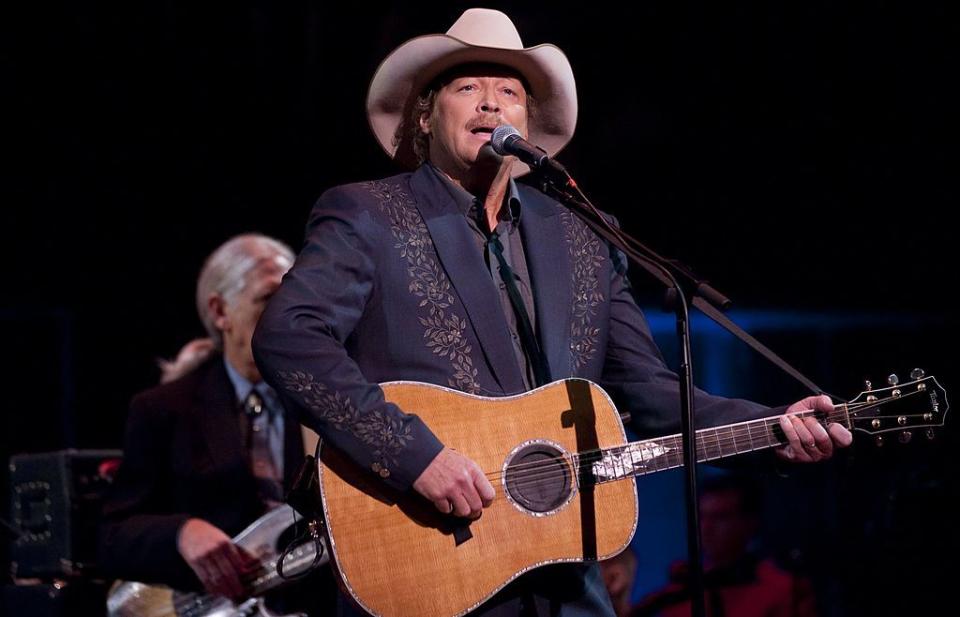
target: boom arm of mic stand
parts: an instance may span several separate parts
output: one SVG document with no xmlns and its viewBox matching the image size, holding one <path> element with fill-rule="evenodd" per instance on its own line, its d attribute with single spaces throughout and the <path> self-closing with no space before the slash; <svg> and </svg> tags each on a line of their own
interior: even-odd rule
<svg viewBox="0 0 960 617">
<path fill-rule="evenodd" d="M 675 280 L 663 277 L 662 270 L 667 269 L 676 277 L 686 282 L 685 290 L 692 298 L 692 304 L 713 321 L 734 335 L 815 394 L 828 394 L 824 390 L 778 355 L 721 313 L 732 304 L 728 298 L 703 280 L 697 278 L 688 268 L 678 261 L 663 257 L 603 219 L 595 208 L 546 180 L 542 186 L 545 192 L 556 198 L 578 216 L 599 235 L 621 250 L 668 288 L 668 296 L 672 296 L 678 287 Z M 629 243 L 642 252 L 642 256 L 636 251 L 624 250 L 624 245 Z M 835 396 L 830 395 L 835 400 L 842 400 Z M 577 186 L 571 181 L 570 186 Z"/>
<path fill-rule="evenodd" d="M 677 327 L 682 352 L 680 378 L 681 412 L 686 488 L 688 553 L 691 589 L 698 591 L 691 596 L 693 616 L 703 617 L 705 613 L 702 564 L 700 558 L 699 514 L 697 506 L 695 442 L 692 364 L 689 327 L 689 311 L 683 289 L 676 278 L 683 279 L 693 297 L 692 303 L 710 318 L 815 393 L 822 395 L 825 391 L 721 313 L 719 309 L 727 309 L 731 303 L 729 299 L 702 280 L 695 277 L 690 270 L 677 261 L 664 258 L 607 221 L 586 198 L 582 201 L 563 188 L 568 187 L 579 191 L 574 180 L 568 176 L 565 183 L 557 185 L 554 178 L 543 176 L 542 188 L 545 193 L 552 195 L 599 235 L 662 283 L 675 297 L 674 307 L 677 317 Z"/>
</svg>

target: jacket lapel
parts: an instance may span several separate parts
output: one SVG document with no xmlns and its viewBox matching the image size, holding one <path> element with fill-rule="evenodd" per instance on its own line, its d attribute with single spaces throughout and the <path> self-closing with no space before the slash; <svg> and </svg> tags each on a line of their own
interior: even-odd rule
<svg viewBox="0 0 960 617">
<path fill-rule="evenodd" d="M 210 359 L 205 377 L 205 382 L 198 392 L 199 408 L 197 412 L 207 447 L 215 465 L 219 467 L 227 467 L 234 466 L 241 462 L 239 466 L 247 470 L 252 479 L 252 474 L 244 460 L 245 452 L 240 427 L 235 392 L 224 367 L 222 356 L 218 355 Z"/>
<path fill-rule="evenodd" d="M 571 287 L 572 266 L 566 231 L 560 216 L 560 208 L 540 192 L 518 183 L 522 206 L 521 224 L 520 228 L 534 295 L 539 340 L 550 368 L 551 378 L 554 380 L 570 376 L 570 327 L 572 306 Z"/>
<path fill-rule="evenodd" d="M 219 467 L 239 466 L 252 481 L 254 477 L 247 459 L 246 449 L 241 431 L 239 413 L 233 386 L 228 376 L 221 356 L 215 356 L 209 365 L 204 385 L 199 391 L 198 398 L 199 407 L 196 411 L 209 453 L 215 465 Z M 304 459 L 304 454 L 300 424 L 292 413 L 284 413 L 284 456 L 283 484 L 285 490 L 289 489 Z"/>
<path fill-rule="evenodd" d="M 513 352 L 511 338 L 500 305 L 498 292 L 482 256 L 471 250 L 474 242 L 470 228 L 462 213 L 458 211 L 445 186 L 427 170 L 422 167 L 411 176 L 410 183 L 417 207 L 426 225 L 443 268 L 462 302 L 470 323 L 489 366 L 502 391 L 507 394 L 517 393 L 524 390 L 520 368 Z"/>
</svg>

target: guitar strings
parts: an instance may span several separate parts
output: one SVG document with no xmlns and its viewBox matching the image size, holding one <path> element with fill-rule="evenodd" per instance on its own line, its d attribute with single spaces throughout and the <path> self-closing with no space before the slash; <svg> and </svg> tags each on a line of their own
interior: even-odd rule
<svg viewBox="0 0 960 617">
<path fill-rule="evenodd" d="M 564 460 L 570 461 L 571 456 L 581 459 L 590 456 L 600 456 L 604 453 L 621 453 L 640 444 L 649 443 L 659 445 L 670 440 L 676 442 L 680 437 L 675 435 L 634 442 L 605 449 L 588 450 L 574 455 L 566 453 L 561 455 Z M 749 428 L 733 429 L 733 436 L 712 440 L 707 444 L 703 435 L 698 438 L 698 449 L 706 449 L 706 447 L 721 447 L 731 445 L 743 438 L 747 438 L 752 432 Z M 553 466 L 557 459 L 550 460 L 516 464 L 509 467 L 511 471 Z M 500 478 L 503 474 L 502 470 L 485 472 L 488 478 Z M 764 429 L 770 429 L 780 424 L 777 419 L 764 424 Z M 808 417 L 813 413 L 809 411 L 803 412 L 797 412 L 797 416 Z M 844 414 L 837 414 L 829 418 L 842 418 Z M 775 447 L 772 443 L 769 447 Z M 619 448 L 620 452 L 616 452 Z"/>
<path fill-rule="evenodd" d="M 562 459 L 579 474 L 585 465 L 592 466 L 599 463 L 602 471 L 609 471 L 609 476 L 600 480 L 617 480 L 683 465 L 680 435 L 612 447 L 605 450 L 594 450 L 575 455 L 563 454 Z M 558 469 L 562 469 L 559 457 L 550 460 L 518 465 L 509 468 L 508 473 L 517 469 L 523 469 L 522 475 L 513 485 L 519 488 L 541 485 L 543 480 L 556 478 Z M 603 454 L 617 456 L 625 453 L 636 447 L 637 443 L 649 443 L 661 446 L 674 445 L 667 453 L 647 460 L 619 462 L 609 461 L 605 464 L 602 458 L 590 461 L 587 456 Z M 715 441 L 716 446 L 698 439 L 698 460 L 711 460 L 710 451 L 736 442 L 736 437 Z M 788 442 L 779 441 L 775 444 L 764 443 L 758 448 L 752 448 L 738 453 L 745 453 L 784 445 Z M 487 474 L 494 481 L 502 477 L 503 472 L 494 472 Z M 741 431 L 739 436 L 745 439 L 750 434 L 746 431 Z M 828 416 L 827 421 L 832 418 L 839 416 Z M 768 424 L 767 428 L 778 426 Z M 635 469 L 639 473 L 630 473 Z"/>
<path fill-rule="evenodd" d="M 542 480 L 556 479 L 561 459 L 580 473 L 584 465 L 603 464 L 603 455 L 621 455 L 636 447 L 638 443 L 649 443 L 662 446 L 672 443 L 675 447 L 665 455 L 645 461 L 619 463 L 622 472 L 617 469 L 617 463 L 608 464 L 607 469 L 612 471 L 611 477 L 624 472 L 623 477 L 631 477 L 629 470 L 635 469 L 638 464 L 654 463 L 654 468 L 650 471 L 673 467 L 683 463 L 673 463 L 679 459 L 679 446 L 682 436 L 675 435 L 607 448 L 606 450 L 592 450 L 573 455 L 565 453 L 555 458 L 510 466 L 508 473 L 519 471 L 523 474 L 514 485 L 518 488 L 540 485 Z M 763 419 L 764 437 L 755 436 L 749 424 L 731 430 L 731 435 L 712 440 L 707 436 L 698 438 L 698 456 L 702 455 L 704 460 L 711 460 L 709 454 L 711 449 L 723 449 L 748 438 L 752 445 L 757 439 L 766 440 L 759 448 L 751 448 L 748 452 L 787 444 L 777 438 L 777 444 L 769 443 L 773 430 L 779 426 L 779 415 Z M 890 400 L 886 399 L 881 401 L 854 403 L 839 405 L 832 412 L 828 412 L 821 424 L 844 419 L 851 411 L 858 412 L 882 406 Z M 489 479 L 497 480 L 504 476 L 504 471 L 484 472 Z M 810 410 L 790 414 L 802 417 L 810 417 L 823 413 Z M 871 419 L 899 417 L 922 417 L 922 414 L 909 415 L 897 414 L 889 416 L 877 416 Z M 919 390 L 900 396 L 905 398 L 924 392 Z M 596 460 L 582 460 L 590 456 L 601 457 Z M 670 461 L 671 465 L 664 467 L 661 463 Z M 623 479 L 613 477 L 609 479 Z"/>
<path fill-rule="evenodd" d="M 702 435 L 698 440 L 698 444 L 713 447 L 719 447 L 728 446 L 746 438 L 752 439 L 752 430 L 749 426 L 756 421 L 731 429 L 732 436 L 718 437 L 706 443 Z M 888 401 L 856 403 L 840 405 L 832 412 L 828 412 L 824 424 L 832 421 L 843 420 L 849 411 L 858 412 L 880 406 Z M 680 435 L 670 435 L 613 447 L 609 449 L 624 448 L 641 443 L 657 443 L 671 440 L 675 442 L 680 439 Z M 771 429 L 779 426 L 780 415 L 762 419 L 764 428 Z M 520 469 L 526 466 L 537 466 L 551 463 L 548 461 L 538 461 L 531 463 L 522 463 L 512 466 L 511 469 Z M 801 417 L 808 417 L 822 413 L 811 410 L 790 413 Z M 589 455 L 597 455 L 604 450 L 589 450 L 578 454 L 582 457 Z M 485 472 L 485 476 L 498 477 L 503 472 Z M 895 416 L 875 416 L 881 418 L 902 417 L 903 413 Z M 698 434 L 702 434 L 712 428 L 698 429 Z M 920 393 L 919 391 L 909 393 L 901 398 Z M 777 447 L 773 444 L 765 444 L 770 447 Z M 785 445 L 784 441 L 776 445 Z"/>
</svg>

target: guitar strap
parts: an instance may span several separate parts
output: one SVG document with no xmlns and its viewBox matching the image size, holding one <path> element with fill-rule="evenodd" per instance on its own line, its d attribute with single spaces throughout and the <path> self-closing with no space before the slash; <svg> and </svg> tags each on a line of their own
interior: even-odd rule
<svg viewBox="0 0 960 617">
<path fill-rule="evenodd" d="M 317 451 L 312 455 L 307 454 L 296 475 L 285 501 L 307 520 L 322 520 L 322 503 L 319 485 L 319 478 L 317 468 L 317 459 L 320 442 L 317 443 Z"/>
<path fill-rule="evenodd" d="M 317 465 L 317 459 L 319 455 L 320 441 L 318 441 L 314 455 L 306 455 L 302 464 L 296 475 L 285 501 L 307 521 L 307 530 L 290 540 L 277 561 L 277 572 L 280 577 L 286 580 L 292 580 L 304 577 L 319 564 L 324 553 L 325 546 L 320 537 L 320 529 L 323 519 L 323 513 Z M 284 575 L 283 568 L 287 554 L 302 544 L 308 535 L 314 541 L 316 548 L 316 554 L 313 565 L 300 574 L 292 575 Z"/>
</svg>

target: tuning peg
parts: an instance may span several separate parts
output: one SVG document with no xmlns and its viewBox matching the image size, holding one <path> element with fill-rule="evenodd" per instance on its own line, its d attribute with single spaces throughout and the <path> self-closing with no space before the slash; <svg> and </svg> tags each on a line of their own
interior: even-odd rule
<svg viewBox="0 0 960 617">
<path fill-rule="evenodd" d="M 917 380 L 922 379 L 925 375 L 925 371 L 920 368 L 916 368 L 911 371 L 910 376 L 912 380 Z"/>
<path fill-rule="evenodd" d="M 869 380 L 864 379 L 865 389 L 868 390 L 872 390 L 872 382 Z"/>
<path fill-rule="evenodd" d="M 885 442 L 884 438 L 881 434 L 880 436 L 876 436 L 875 441 L 876 446 L 881 447 L 883 446 Z"/>
<path fill-rule="evenodd" d="M 891 374 L 887 379 L 887 383 L 891 386 L 895 386 L 899 384 L 899 379 L 896 374 Z"/>
<path fill-rule="evenodd" d="M 926 436 L 928 440 L 932 440 L 935 439 L 935 432 L 933 428 L 928 428 L 925 433 Z"/>
<path fill-rule="evenodd" d="M 910 442 L 912 438 L 912 433 L 909 431 L 904 431 L 900 433 L 899 438 L 900 443 L 905 444 Z"/>
</svg>

